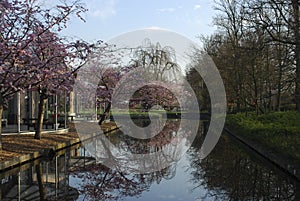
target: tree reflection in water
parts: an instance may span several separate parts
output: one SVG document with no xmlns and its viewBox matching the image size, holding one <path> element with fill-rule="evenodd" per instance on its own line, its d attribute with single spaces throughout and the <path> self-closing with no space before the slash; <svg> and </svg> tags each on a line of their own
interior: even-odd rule
<svg viewBox="0 0 300 201">
<path fill-rule="evenodd" d="M 81 194 L 84 194 L 85 198 L 84 200 L 117 200 L 121 199 L 125 197 L 139 197 L 143 191 L 147 191 L 154 182 L 159 184 L 163 178 L 166 179 L 171 179 L 175 174 L 175 166 L 173 165 L 160 171 L 158 171 L 146 174 L 137 174 L 123 173 L 119 171 L 111 169 L 101 164 L 91 164 L 84 168 L 78 167 L 71 171 L 71 176 L 77 178 L 82 179 L 80 190 L 79 190 Z"/>
<path fill-rule="evenodd" d="M 194 186 L 193 191 L 196 191 L 198 187 L 205 187 L 208 193 L 200 199 L 207 200 L 210 196 L 217 200 L 300 200 L 299 193 L 299 182 L 293 181 L 285 175 L 281 174 L 273 167 L 266 165 L 268 163 L 253 153 L 244 149 L 241 149 L 237 143 L 231 142 L 234 140 L 225 134 L 224 133 L 217 146 L 209 156 L 203 160 L 199 160 L 199 152 L 201 143 L 203 139 L 200 137 L 196 138 L 191 148 L 188 152 L 187 156 L 190 162 L 190 166 L 188 170 L 191 174 L 191 181 Z"/>
<path fill-rule="evenodd" d="M 160 150 L 164 146 L 166 146 L 171 143 L 177 140 L 177 134 L 180 124 L 180 120 L 167 120 L 162 130 L 159 132 L 155 130 L 151 131 L 154 133 L 158 133 L 158 134 L 151 138 L 147 139 L 142 139 L 144 140 L 134 138 L 132 137 L 121 134 L 119 137 L 121 137 L 124 142 L 126 143 L 126 147 L 130 150 L 130 152 L 138 154 L 145 153 L 149 153 L 154 152 Z M 143 120 L 135 121 L 136 124 L 141 127 L 144 127 L 148 125 L 150 121 L 146 119 L 147 120 Z M 147 135 L 147 132 L 143 133 L 140 134 L 142 135 Z M 159 127 L 158 130 L 160 130 Z M 172 153 L 169 154 L 172 155 Z"/>
<path fill-rule="evenodd" d="M 143 139 L 137 139 L 126 133 L 118 132 L 110 134 L 97 134 L 92 140 L 86 141 L 84 145 L 91 155 L 95 157 L 96 160 L 109 167 L 127 172 L 140 173 L 146 173 L 166 168 L 172 163 L 178 161 L 190 146 L 195 135 L 192 135 L 193 131 L 187 131 L 191 128 L 184 129 L 188 127 L 187 121 L 177 120 L 167 120 L 161 129 L 156 130 L 155 126 L 145 131 L 140 131 L 138 135 L 149 135 L 154 137 Z M 89 125 L 84 127 L 87 128 L 91 127 L 93 125 Z M 134 128 L 132 131 L 128 130 L 131 132 L 135 132 Z M 153 135 L 154 132 L 157 135 Z"/>
<path fill-rule="evenodd" d="M 76 167 L 71 172 L 71 177 L 80 179 L 77 187 L 86 200 L 134 200 L 133 196 L 141 200 L 150 200 L 154 197 L 165 200 L 169 199 L 169 195 L 175 195 L 178 199 L 187 200 L 195 200 L 197 197 L 200 200 L 300 200 L 299 193 L 299 183 L 289 178 L 283 173 L 277 170 L 273 165 L 269 164 L 251 151 L 246 150 L 244 146 L 239 144 L 225 134 L 221 138 L 219 142 L 211 154 L 206 159 L 201 159 L 200 149 L 208 126 L 208 122 L 201 122 L 206 125 L 200 127 L 199 131 L 191 147 L 179 163 L 174 162 L 170 166 L 151 173 L 138 174 L 120 171 L 118 167 L 111 169 L 99 163 Z M 178 126 L 176 121 L 170 121 L 162 132 L 158 135 L 150 139 L 139 140 L 117 133 L 107 136 L 111 143 L 131 153 L 150 153 L 161 149 L 163 145 L 172 146 L 172 141 L 176 140 L 176 134 Z M 147 162 L 148 163 L 160 163 L 161 157 Z M 105 146 L 100 149 L 98 146 L 99 151 L 109 151 L 108 147 L 104 150 Z M 175 157 L 176 152 L 171 152 L 167 156 Z M 122 165 L 130 162 L 125 159 Z M 187 189 L 192 191 L 185 195 Z M 149 194 L 142 194 L 144 192 L 149 192 Z M 162 194 L 160 197 L 155 194 Z"/>
<path fill-rule="evenodd" d="M 171 165 L 158 171 L 142 174 L 126 173 L 120 170 L 117 165 L 115 169 L 111 169 L 99 163 L 97 164 L 91 164 L 84 167 L 77 167 L 72 169 L 71 176 L 83 180 L 80 183 L 80 192 L 85 195 L 87 200 L 118 200 L 125 197 L 139 197 L 143 191 L 148 191 L 153 182 L 159 184 L 164 179 L 170 180 L 175 176 L 176 168 L 176 163 L 171 163 Z M 154 137 L 149 139 L 136 139 L 132 137 L 124 135 L 121 133 L 115 133 L 111 136 L 107 136 L 111 143 L 125 151 L 136 154 L 142 154 L 155 152 L 162 149 L 165 145 L 170 146 L 177 146 L 170 143 L 176 139 L 176 135 L 180 124 L 180 121 L 167 120 L 167 121 L 162 131 Z M 110 160 L 119 160 L 111 151 L 105 142 L 101 141 L 101 138 L 91 141 L 91 145 L 95 146 L 96 151 L 102 151 L 110 157 Z M 170 149 L 171 153 L 167 154 L 166 158 L 171 156 L 176 158 L 178 156 L 172 156 L 175 149 Z M 147 120 L 138 122 L 141 127 L 148 124 Z M 148 163 L 159 163 L 163 158 L 158 158 L 154 161 L 148 161 Z M 126 157 L 124 163 L 128 163 L 132 161 L 126 161 Z"/>
</svg>

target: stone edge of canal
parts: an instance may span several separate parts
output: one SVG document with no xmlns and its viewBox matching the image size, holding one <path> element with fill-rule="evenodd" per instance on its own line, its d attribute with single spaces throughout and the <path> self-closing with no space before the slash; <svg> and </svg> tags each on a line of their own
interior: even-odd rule
<svg viewBox="0 0 300 201">
<path fill-rule="evenodd" d="M 50 148 L 42 149 L 44 150 L 37 151 L 27 154 L 22 155 L 17 157 L 15 157 L 9 160 L 0 162 L 0 172 L 4 172 L 5 171 L 22 165 L 35 160 L 42 158 L 51 158 L 55 156 L 58 151 L 59 153 L 59 151 L 75 145 L 79 144 L 83 141 L 88 140 L 91 138 L 95 137 L 95 134 L 84 139 L 80 139 L 79 137 L 75 139 L 71 139 L 65 142 L 59 143 Z M 119 128 L 115 125 L 108 124 L 108 126 L 103 126 L 103 129 L 102 127 L 104 133 L 108 133 L 118 129 Z M 65 129 L 51 133 L 59 134 L 63 134 L 69 132 L 69 129 Z"/>
<path fill-rule="evenodd" d="M 287 160 L 282 157 L 279 156 L 275 153 L 259 144 L 245 139 L 242 137 L 236 134 L 227 128 L 224 128 L 224 131 L 249 148 L 261 156 L 274 165 L 278 168 L 292 177 L 298 181 L 300 181 L 300 177 L 299 164 L 298 165 Z"/>
<path fill-rule="evenodd" d="M 39 151 L 35 151 L 31 153 L 12 158 L 12 159 L 0 162 L 0 172 L 3 172 L 10 169 L 17 167 L 34 160 L 42 158 L 49 158 L 53 156 L 59 151 L 74 145 L 80 143 L 80 138 L 75 138 L 77 139 L 71 139 L 65 142 L 58 143 L 55 145 L 49 148 L 44 149 Z M 58 134 L 63 134 L 68 132 L 69 130 L 67 129 L 63 129 L 63 130 L 47 132 L 45 133 L 49 134 L 53 133 Z"/>
</svg>

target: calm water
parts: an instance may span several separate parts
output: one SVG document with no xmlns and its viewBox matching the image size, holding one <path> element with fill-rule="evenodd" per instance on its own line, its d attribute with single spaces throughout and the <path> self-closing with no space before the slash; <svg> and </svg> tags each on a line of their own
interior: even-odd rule
<svg viewBox="0 0 300 201">
<path fill-rule="evenodd" d="M 146 174 L 127 174 L 110 169 L 98 163 L 81 147 L 75 147 L 61 152 L 51 160 L 42 160 L 5 172 L 0 173 L 1 185 L 1 200 L 39 200 L 43 199 L 52 200 L 136 200 L 151 201 L 156 200 L 169 201 L 182 200 L 186 201 L 215 200 L 300 200 L 300 184 L 240 144 L 224 133 L 214 150 L 207 158 L 199 160 L 199 151 L 202 141 L 203 128 L 201 128 L 192 146 L 181 160 L 162 170 Z M 114 139 L 115 143 L 123 141 Z M 119 137 L 117 133 L 115 138 Z"/>
</svg>

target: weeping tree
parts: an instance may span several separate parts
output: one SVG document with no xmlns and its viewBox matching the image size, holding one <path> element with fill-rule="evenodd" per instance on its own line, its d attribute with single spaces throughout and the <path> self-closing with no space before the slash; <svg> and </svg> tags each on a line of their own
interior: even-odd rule
<svg viewBox="0 0 300 201">
<path fill-rule="evenodd" d="M 134 105 L 136 100 L 147 102 L 151 105 L 151 103 L 161 104 L 163 106 L 177 107 L 178 106 L 171 92 L 164 87 L 156 87 L 162 84 L 158 82 L 166 82 L 167 87 L 172 87 L 173 85 L 174 90 L 184 91 L 180 85 L 175 83 L 178 79 L 178 75 L 180 68 L 178 64 L 177 64 L 175 52 L 173 48 L 168 46 L 163 47 L 158 43 L 154 44 L 153 45 L 149 39 L 145 39 L 142 45 L 135 48 L 131 55 L 131 60 L 128 66 L 117 68 L 105 67 L 95 73 L 91 74 L 98 79 L 96 90 L 97 92 L 97 105 L 101 102 L 107 103 L 103 113 L 100 118 L 99 124 L 102 124 L 107 117 L 111 109 L 112 94 L 116 100 L 124 100 L 124 93 L 128 94 L 131 89 L 135 88 L 137 84 L 147 83 L 150 79 L 153 83 L 153 85 L 149 85 L 141 89 L 131 97 L 133 99 L 127 101 Z M 140 73 L 129 73 L 132 71 L 137 70 L 141 67 L 145 72 L 142 77 Z M 122 86 L 116 87 L 122 77 L 126 77 L 126 81 L 122 81 Z M 89 65 L 90 69 L 99 67 L 99 63 L 98 65 Z M 119 107 L 124 109 L 125 105 L 120 103 Z"/>
<path fill-rule="evenodd" d="M 168 80 L 169 81 L 177 81 L 177 76 L 180 70 L 179 66 L 177 63 L 175 51 L 172 47 L 168 46 L 162 47 L 159 42 L 153 44 L 150 39 L 145 39 L 142 46 L 137 47 L 132 56 L 132 65 L 145 68 L 150 74 L 155 77 L 155 80 L 160 81 Z"/>
</svg>

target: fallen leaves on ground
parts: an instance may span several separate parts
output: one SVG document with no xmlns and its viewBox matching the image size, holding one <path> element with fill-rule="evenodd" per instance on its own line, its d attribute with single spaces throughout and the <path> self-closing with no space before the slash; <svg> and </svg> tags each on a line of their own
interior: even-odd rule
<svg viewBox="0 0 300 201">
<path fill-rule="evenodd" d="M 34 139 L 34 134 L 29 134 L 7 135 L 2 135 L 2 150 L 0 150 L 0 162 L 10 160 L 15 157 L 18 157 L 23 155 L 32 153 L 36 151 L 41 151 L 44 149 L 51 148 L 57 144 L 67 142 L 70 140 L 79 138 L 74 125 L 70 125 L 70 132 L 61 134 L 47 134 L 45 133 L 41 135 L 41 139 Z M 113 122 L 109 122 L 102 125 L 101 126 L 102 129 L 107 129 L 111 127 L 117 125 Z"/>
<path fill-rule="evenodd" d="M 2 150 L 0 150 L 0 161 L 4 161 L 12 159 L 14 157 L 22 156 L 22 155 L 31 153 L 36 151 L 40 151 L 47 148 L 50 148 L 59 143 L 67 142 L 70 140 L 78 138 L 78 136 L 76 132 L 68 132 L 70 133 L 58 134 L 42 134 L 41 139 L 34 139 L 34 134 L 30 134 L 8 135 L 3 135 L 2 138 Z"/>
</svg>

